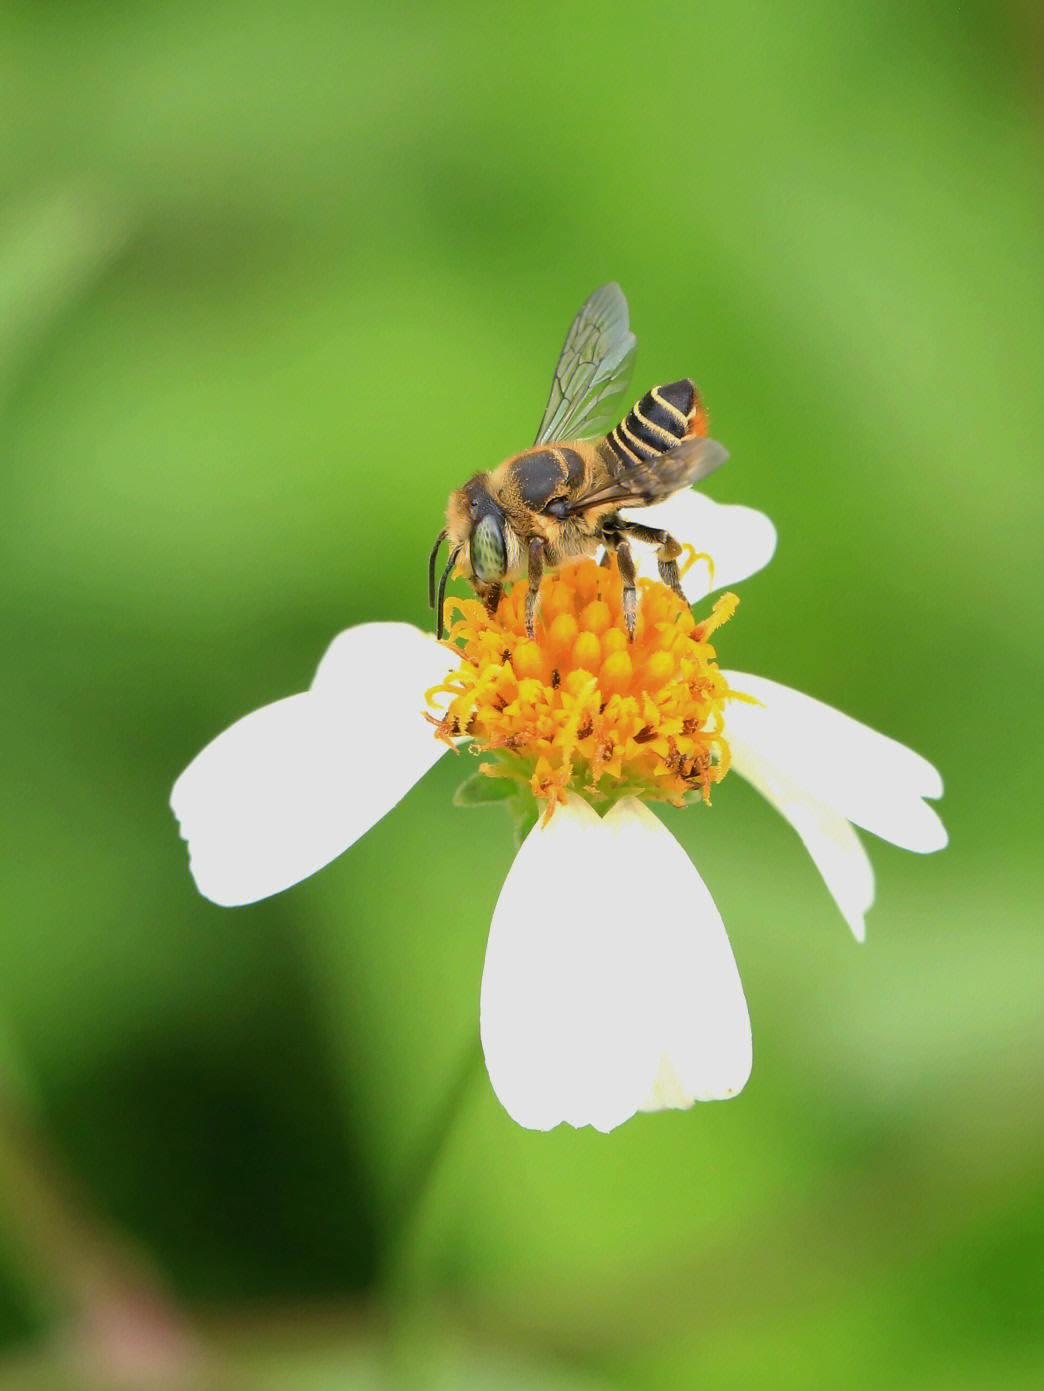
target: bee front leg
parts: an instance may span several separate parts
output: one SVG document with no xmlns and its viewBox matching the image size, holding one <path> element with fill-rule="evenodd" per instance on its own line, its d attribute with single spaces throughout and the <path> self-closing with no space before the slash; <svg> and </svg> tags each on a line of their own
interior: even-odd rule
<svg viewBox="0 0 1044 1391">
<path fill-rule="evenodd" d="M 536 613 L 539 601 L 539 588 L 543 573 L 545 553 L 545 545 L 542 538 L 534 537 L 530 542 L 528 548 L 528 589 L 525 608 L 526 631 L 530 639 L 534 638 Z"/>
</svg>

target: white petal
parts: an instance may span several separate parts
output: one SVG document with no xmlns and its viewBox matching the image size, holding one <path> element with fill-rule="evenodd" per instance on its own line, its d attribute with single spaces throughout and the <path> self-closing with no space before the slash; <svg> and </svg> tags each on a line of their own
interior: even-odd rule
<svg viewBox="0 0 1044 1391">
<path fill-rule="evenodd" d="M 765 566 L 772 557 L 776 544 L 775 528 L 767 515 L 748 507 L 716 503 L 701 493 L 687 488 L 662 502 L 629 514 L 635 522 L 667 530 L 680 542 L 693 545 L 697 551 L 710 554 L 714 563 L 713 578 L 705 560 L 697 560 L 682 578 L 682 586 L 690 603 L 695 603 L 715 590 L 736 585 Z M 658 576 L 654 549 L 636 543 L 634 549 L 638 573 L 654 579 Z"/>
<path fill-rule="evenodd" d="M 644 880 L 640 894 L 647 916 L 651 910 L 657 914 L 647 938 L 647 950 L 656 950 L 660 964 L 660 1007 L 664 1030 L 664 1050 L 652 1090 L 645 1097 L 642 1109 L 653 1110 L 736 1096 L 748 1080 L 752 1063 L 751 1029 L 743 989 L 726 930 L 707 887 L 682 847 L 649 808 L 631 798 L 619 802 L 607 815 L 620 827 L 629 826 Z"/>
<path fill-rule="evenodd" d="M 856 833 L 848 821 L 766 764 L 740 742 L 732 747 L 734 766 L 778 809 L 799 835 L 857 940 L 865 940 L 865 914 L 872 905 L 874 897 L 874 876 L 870 860 Z"/>
<path fill-rule="evenodd" d="M 388 812 L 446 751 L 423 716 L 425 690 L 443 678 L 451 661 L 432 637 L 406 623 L 378 623 L 359 625 L 337 636 L 323 657 L 310 691 L 282 699 L 242 718 L 205 747 L 176 781 L 170 802 L 189 846 L 190 866 L 201 894 L 224 906 L 253 902 L 285 889 L 328 864 Z"/>
<path fill-rule="evenodd" d="M 921 798 L 942 796 L 942 781 L 936 769 L 912 750 L 811 697 L 761 677 L 726 670 L 729 686 L 758 698 L 760 706 L 731 702 L 726 709 L 726 732 L 736 769 L 751 780 L 783 778 L 848 820 L 903 848 L 925 853 L 941 849 L 947 842 L 946 831 L 936 813 Z"/>
<path fill-rule="evenodd" d="M 622 801 L 602 819 L 579 798 L 571 797 L 546 826 L 535 827 L 519 851 L 500 896 L 493 918 L 482 983 L 481 1035 L 491 1082 L 505 1109 L 523 1126 L 546 1130 L 563 1121 L 609 1131 L 649 1102 L 666 1054 L 683 1080 L 685 1105 L 697 1097 L 731 1095 L 742 1087 L 750 1068 L 749 1025 L 738 976 L 720 919 L 687 856 L 653 814 L 633 800 Z"/>
</svg>

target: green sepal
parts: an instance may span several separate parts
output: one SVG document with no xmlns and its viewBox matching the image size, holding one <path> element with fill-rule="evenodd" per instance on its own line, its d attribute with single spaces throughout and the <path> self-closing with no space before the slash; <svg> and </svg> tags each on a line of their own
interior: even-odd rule
<svg viewBox="0 0 1044 1391">
<path fill-rule="evenodd" d="M 476 773 L 464 780 L 456 789 L 453 795 L 453 804 L 462 807 L 483 805 L 491 803 L 502 802 L 517 796 L 519 789 L 518 783 L 509 777 L 490 776 L 482 773 Z"/>
<path fill-rule="evenodd" d="M 530 792 L 516 797 L 506 806 L 513 821 L 515 843 L 516 848 L 520 847 L 527 836 L 539 820 L 540 810 L 535 799 Z"/>
</svg>

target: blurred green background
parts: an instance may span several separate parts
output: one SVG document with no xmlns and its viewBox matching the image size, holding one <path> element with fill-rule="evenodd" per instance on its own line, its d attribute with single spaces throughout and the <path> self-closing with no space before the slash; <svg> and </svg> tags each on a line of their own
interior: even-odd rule
<svg viewBox="0 0 1044 1391">
<path fill-rule="evenodd" d="M 0 1374 L 8 1385 L 229 1381 L 265 1387 L 740 1388 L 1038 1386 L 1044 1363 L 1040 871 L 1040 387 L 1044 339 L 1039 164 L 1044 26 L 1031 3 L 529 5 L 33 3 L 5 4 L 0 22 L 0 220 L 4 844 L 0 977 Z M 166 800 L 174 777 L 204 743 L 245 711 L 306 686 L 331 636 L 369 617 L 428 621 L 423 567 L 451 485 L 531 441 L 564 331 L 590 289 L 611 277 L 624 285 L 640 347 L 634 388 L 692 373 L 733 456 L 707 491 L 769 512 L 781 538 L 773 565 L 746 584 L 721 659 L 811 692 L 919 749 L 943 770 L 950 849 L 925 859 L 872 843 L 879 892 L 865 947 L 856 946 L 792 831 L 737 778 L 670 825 L 695 859 L 728 924 L 754 1023 L 755 1071 L 740 1100 L 631 1121 L 612 1135 L 519 1130 L 474 1070 L 440 1150 L 434 1142 L 475 1036 L 485 932 L 514 848 L 502 812 L 449 806 L 460 766 L 447 758 L 392 815 L 323 874 L 272 901 L 228 912 L 197 896 Z"/>
</svg>

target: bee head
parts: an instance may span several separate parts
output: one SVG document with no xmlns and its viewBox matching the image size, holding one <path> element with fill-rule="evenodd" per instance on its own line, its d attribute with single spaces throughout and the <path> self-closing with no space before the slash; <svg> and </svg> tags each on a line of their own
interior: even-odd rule
<svg viewBox="0 0 1044 1391">
<path fill-rule="evenodd" d="M 443 629 L 442 612 L 446 581 L 455 564 L 469 577 L 476 592 L 482 597 L 491 594 L 507 574 L 512 556 L 519 548 L 502 510 L 486 485 L 487 474 L 479 474 L 451 494 L 447 509 L 447 524 L 437 539 L 429 560 L 429 604 L 436 609 L 436 628 L 440 638 Z M 450 549 L 447 564 L 436 589 L 435 578 L 436 556 L 443 540 L 448 540 Z"/>
<path fill-rule="evenodd" d="M 479 474 L 451 496 L 448 512 L 447 534 L 451 546 L 457 553 L 457 563 L 472 579 L 480 593 L 501 581 L 507 572 L 509 562 L 507 534 L 509 530 L 502 510 L 486 485 L 486 475 Z"/>
</svg>

